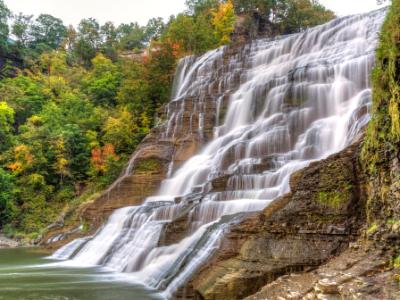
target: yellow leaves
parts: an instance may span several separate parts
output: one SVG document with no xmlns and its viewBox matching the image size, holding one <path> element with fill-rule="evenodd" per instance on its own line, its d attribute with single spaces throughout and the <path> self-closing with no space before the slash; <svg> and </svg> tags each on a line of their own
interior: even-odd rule
<svg viewBox="0 0 400 300">
<path fill-rule="evenodd" d="M 89 142 L 89 146 L 91 149 L 100 147 L 99 146 L 98 135 L 98 133 L 96 131 L 90 130 L 86 132 L 86 138 L 87 138 Z"/>
<path fill-rule="evenodd" d="M 93 68 L 93 72 L 98 75 L 101 75 L 101 73 L 106 72 L 113 72 L 113 73 L 117 71 L 117 66 L 113 64 L 111 60 L 106 57 L 102 54 L 97 54 L 97 56 L 96 57 L 92 59 Z"/>
<path fill-rule="evenodd" d="M 14 113 L 15 115 L 14 109 L 9 106 L 5 101 L 1 101 L 0 104 L 0 125 L 4 125 L 3 126 L 7 123 L 12 123 L 14 120 Z"/>
<path fill-rule="evenodd" d="M 230 36 L 234 30 L 235 26 L 236 18 L 232 1 L 228 0 L 227 2 L 220 4 L 217 10 L 212 11 L 212 17 L 213 15 L 212 23 L 214 27 L 215 31 L 215 35 L 218 40 L 220 45 L 224 45 L 229 43 L 231 41 Z"/>
<path fill-rule="evenodd" d="M 56 161 L 53 167 L 56 171 L 61 177 L 62 181 L 66 176 L 70 176 L 69 163 L 68 156 L 65 145 L 65 141 L 63 137 L 58 137 L 52 144 L 55 153 Z"/>
<path fill-rule="evenodd" d="M 41 117 L 37 115 L 34 115 L 28 119 L 28 125 L 31 125 L 37 127 L 41 126 L 43 123 L 42 117 Z"/>
<path fill-rule="evenodd" d="M 68 92 L 70 88 L 65 78 L 61 76 L 49 76 L 45 78 L 44 83 L 43 93 L 48 97 L 53 98 L 55 98 L 55 100 L 58 100 L 59 96 Z"/>
<path fill-rule="evenodd" d="M 68 68 L 68 67 L 66 63 L 66 53 L 62 51 L 53 51 L 49 52 L 46 52 L 41 55 L 39 59 L 39 65 L 41 68 L 46 70 L 48 74 L 55 75 L 57 75 L 64 74 Z"/>
</svg>

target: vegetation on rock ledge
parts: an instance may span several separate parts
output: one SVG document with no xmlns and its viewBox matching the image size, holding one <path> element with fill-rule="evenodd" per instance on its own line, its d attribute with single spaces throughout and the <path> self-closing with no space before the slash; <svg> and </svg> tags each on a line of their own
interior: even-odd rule
<svg viewBox="0 0 400 300">
<path fill-rule="evenodd" d="M 372 80 L 373 96 L 373 117 L 368 128 L 367 136 L 363 150 L 363 161 L 367 164 L 370 171 L 374 173 L 381 163 L 385 162 L 389 156 L 398 151 L 400 143 L 400 117 L 399 113 L 400 101 L 400 67 L 399 63 L 400 59 L 400 3 L 394 0 L 386 20 L 381 31 L 380 44 L 377 50 L 376 66 L 373 72 Z"/>
</svg>

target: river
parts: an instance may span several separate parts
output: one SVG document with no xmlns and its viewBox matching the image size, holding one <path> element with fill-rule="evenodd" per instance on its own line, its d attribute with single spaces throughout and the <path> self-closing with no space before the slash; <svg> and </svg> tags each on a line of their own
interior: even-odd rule
<svg viewBox="0 0 400 300">
<path fill-rule="evenodd" d="M 18 249 L 0 249 L 0 300 L 102 300 L 124 299 L 137 300 L 143 300 L 162 299 L 153 291 L 148 290 L 142 286 L 134 283 L 127 278 L 122 277 L 103 268 L 95 268 L 59 267 L 56 262 L 46 258 L 48 254 L 38 249 L 31 249 L 22 248 Z"/>
</svg>

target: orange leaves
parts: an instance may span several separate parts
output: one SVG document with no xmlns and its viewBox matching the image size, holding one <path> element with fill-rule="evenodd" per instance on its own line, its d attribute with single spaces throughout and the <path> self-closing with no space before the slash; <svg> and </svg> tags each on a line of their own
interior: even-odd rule
<svg viewBox="0 0 400 300">
<path fill-rule="evenodd" d="M 24 145 L 19 145 L 14 148 L 14 162 L 10 163 L 7 167 L 12 171 L 18 174 L 22 173 L 23 172 L 27 169 L 32 166 L 33 162 L 33 156 L 30 152 L 30 148 L 28 146 Z"/>
<path fill-rule="evenodd" d="M 10 163 L 7 167 L 12 171 L 17 173 L 21 173 L 20 172 L 22 169 L 22 164 L 19 162 L 12 162 L 14 163 Z"/>
<path fill-rule="evenodd" d="M 109 166 L 109 163 L 113 161 L 118 161 L 119 159 L 115 152 L 115 147 L 111 144 L 107 144 L 100 148 L 96 148 L 92 149 L 91 156 L 91 163 L 96 172 L 102 173 L 107 171 Z"/>
<path fill-rule="evenodd" d="M 182 48 L 180 44 L 176 43 L 173 43 L 171 47 L 172 47 L 172 53 L 175 58 L 178 58 L 181 52 L 181 48 Z"/>
</svg>

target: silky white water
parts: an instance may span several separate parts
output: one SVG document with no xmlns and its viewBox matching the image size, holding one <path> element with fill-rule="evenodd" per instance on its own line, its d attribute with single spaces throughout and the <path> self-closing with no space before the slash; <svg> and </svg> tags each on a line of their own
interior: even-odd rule
<svg viewBox="0 0 400 300">
<path fill-rule="evenodd" d="M 180 62 L 175 78 L 172 101 L 168 107 L 168 120 L 165 126 L 164 139 L 172 139 L 184 130 L 182 121 L 187 98 L 195 99 L 189 133 L 198 132 L 202 139 L 205 116 L 204 106 L 210 93 L 217 91 L 221 94 L 216 100 L 214 137 L 201 152 L 194 156 L 175 172 L 171 163 L 168 178 L 162 182 L 158 195 L 147 199 L 142 206 L 128 207 L 116 211 L 102 229 L 93 238 L 76 240 L 57 251 L 52 258 L 67 259 L 76 265 L 101 265 L 117 271 L 130 273 L 132 277 L 163 292 L 164 296 L 169 297 L 213 254 L 230 224 L 239 220 L 243 216 L 234 214 L 254 212 L 261 210 L 279 196 L 289 191 L 289 178 L 292 173 L 306 166 L 312 161 L 321 159 L 341 150 L 351 143 L 369 121 L 368 113 L 371 101 L 370 77 L 379 30 L 385 16 L 385 10 L 338 19 L 300 34 L 287 36 L 274 40 L 258 40 L 246 46 L 227 60 L 224 55 L 227 48 L 221 48 L 207 53 L 199 57 L 187 57 Z M 163 246 L 162 239 L 166 225 L 184 213 L 188 213 L 189 231 L 184 239 L 175 244 Z M 221 176 L 227 176 L 226 189 L 222 191 L 212 191 L 210 181 Z M 223 97 L 229 97 L 227 108 L 223 114 Z M 223 66 L 226 70 L 216 77 L 215 71 Z M 132 162 L 127 172 L 135 171 Z"/>
</svg>

